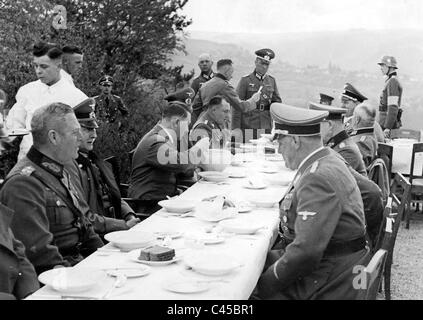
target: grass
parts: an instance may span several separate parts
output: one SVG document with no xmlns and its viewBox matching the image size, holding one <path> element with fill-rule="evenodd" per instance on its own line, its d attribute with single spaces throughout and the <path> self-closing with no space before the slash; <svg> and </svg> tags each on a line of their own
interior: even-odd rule
<svg viewBox="0 0 423 320">
<path fill-rule="evenodd" d="M 394 258 L 392 267 L 391 284 L 391 292 L 393 300 L 423 300 L 423 211 L 417 213 L 413 213 L 409 229 L 405 229 L 405 222 L 402 222 L 397 237 L 394 249 Z"/>
</svg>

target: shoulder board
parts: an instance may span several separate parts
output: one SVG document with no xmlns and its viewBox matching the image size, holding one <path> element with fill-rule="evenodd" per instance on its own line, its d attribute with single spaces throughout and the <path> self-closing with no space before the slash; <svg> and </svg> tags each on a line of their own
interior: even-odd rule
<svg viewBox="0 0 423 320">
<path fill-rule="evenodd" d="M 365 141 L 367 136 L 364 135 L 360 137 L 360 141 L 363 142 Z"/>
<path fill-rule="evenodd" d="M 116 95 L 111 95 L 114 97 L 120 99 L 120 96 Z"/>
<path fill-rule="evenodd" d="M 265 74 L 268 76 L 273 79 L 275 79 L 275 77 L 269 74 Z"/>
<path fill-rule="evenodd" d="M 35 170 L 35 168 L 31 166 L 26 166 L 28 167 L 24 167 L 21 171 L 21 174 L 25 176 L 30 176 Z"/>
<path fill-rule="evenodd" d="M 310 173 L 314 173 L 316 170 L 318 166 L 319 162 L 317 161 L 316 161 L 311 165 L 310 172 Z"/>
</svg>

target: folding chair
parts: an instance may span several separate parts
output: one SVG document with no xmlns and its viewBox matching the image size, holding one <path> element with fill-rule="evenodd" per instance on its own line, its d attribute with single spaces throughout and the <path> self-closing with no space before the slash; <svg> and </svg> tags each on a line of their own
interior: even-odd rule
<svg viewBox="0 0 423 320">
<path fill-rule="evenodd" d="M 385 163 L 390 179 L 392 178 L 392 168 L 393 150 L 393 146 L 383 143 L 378 143 L 378 147 L 377 154 L 378 158 L 381 158 Z"/>
<path fill-rule="evenodd" d="M 385 263 L 387 255 L 387 251 L 383 249 L 379 249 L 373 256 L 369 263 L 365 268 L 364 271 L 366 275 L 366 300 L 376 300 L 377 294 L 382 281 L 382 277 Z"/>
<path fill-rule="evenodd" d="M 419 130 L 415 130 L 409 129 L 399 128 L 401 129 L 395 129 L 391 130 L 391 134 L 390 138 L 393 139 L 399 138 L 416 139 L 418 143 L 419 142 L 420 142 L 421 137 L 421 133 Z"/>
<path fill-rule="evenodd" d="M 406 228 L 409 229 L 409 227 L 411 216 L 410 203 L 414 203 L 418 204 L 423 203 L 423 201 L 421 198 L 423 195 L 423 165 L 422 167 L 422 171 L 417 174 L 415 173 L 416 155 L 423 152 L 423 143 L 415 143 L 413 145 L 411 163 L 410 167 L 409 182 L 411 186 L 410 197 L 408 198 L 406 214 L 405 215 L 406 224 Z"/>
</svg>

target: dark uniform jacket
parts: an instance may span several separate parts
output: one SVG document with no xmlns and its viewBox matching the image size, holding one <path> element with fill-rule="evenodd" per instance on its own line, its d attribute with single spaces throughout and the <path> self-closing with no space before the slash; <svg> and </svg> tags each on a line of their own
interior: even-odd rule
<svg viewBox="0 0 423 320">
<path fill-rule="evenodd" d="M 88 207 L 81 195 L 77 194 L 76 188 L 70 182 L 71 178 L 60 164 L 44 155 L 36 149 L 32 147 L 25 158 L 18 162 L 8 175 L 0 193 L 0 201 L 10 208 L 15 212 L 11 225 L 12 230 L 18 240 L 22 241 L 26 249 L 26 255 L 34 266 L 37 273 L 50 269 L 57 265 L 71 266 L 77 263 L 103 245 L 101 240 L 86 217 L 84 209 Z"/>
<path fill-rule="evenodd" d="M 367 176 L 366 166 L 365 165 L 361 154 L 357 146 L 348 135 L 345 130 L 343 130 L 328 141 L 327 146 L 332 148 L 332 149 L 340 154 L 351 166 L 355 170 L 361 174 Z"/>
<path fill-rule="evenodd" d="M 232 129 L 238 128 L 243 129 L 272 129 L 272 120 L 270 114 L 270 104 L 274 102 L 282 102 L 277 86 L 275 78 L 272 76 L 267 74 L 263 76 L 258 75 L 255 71 L 250 74 L 241 78 L 239 82 L 236 90 L 241 100 L 247 100 L 262 87 L 260 100 L 256 104 L 256 109 L 243 114 L 237 110 L 233 110 L 232 117 Z"/>
<path fill-rule="evenodd" d="M 256 107 L 255 103 L 251 101 L 244 101 L 240 99 L 233 86 L 229 82 L 222 74 L 216 73 L 213 78 L 202 85 L 195 97 L 193 104 L 192 123 L 195 123 L 201 113 L 204 111 L 210 100 L 212 98 L 217 95 L 223 96 L 232 107 L 232 111 L 237 110 L 241 112 L 246 112 L 255 109 Z"/>
<path fill-rule="evenodd" d="M 15 238 L 9 226 L 13 218 L 14 212 L 0 203 L 0 300 L 9 299 L 22 299 L 39 289 L 39 283 L 34 268 L 25 255 L 25 249 L 22 243 Z"/>
<path fill-rule="evenodd" d="M 401 101 L 403 88 L 397 78 L 397 73 L 392 71 L 388 76 L 383 90 L 380 97 L 379 110 L 379 123 L 383 129 L 395 129 L 401 127 L 401 123 L 397 119 L 398 113 L 401 106 Z"/>
<path fill-rule="evenodd" d="M 205 112 L 199 117 L 197 121 L 192 128 L 190 134 L 190 141 L 196 142 L 205 137 L 209 137 L 210 141 L 210 148 L 217 149 L 226 147 L 227 142 L 230 142 L 230 130 L 223 128 L 210 116 L 209 112 Z"/>
<path fill-rule="evenodd" d="M 176 143 L 160 125 L 157 125 L 143 137 L 137 146 L 132 159 L 132 168 L 128 193 L 129 197 L 144 200 L 161 200 L 166 199 L 166 196 L 173 196 L 177 194 L 176 175 L 178 173 L 187 172 L 194 169 L 193 165 L 188 163 L 188 152 L 178 152 Z"/>
<path fill-rule="evenodd" d="M 128 229 L 125 220 L 129 214 L 133 214 L 133 211 L 127 203 L 121 199 L 120 191 L 109 163 L 102 160 L 93 152 L 89 153 L 88 157 L 84 156 L 80 151 L 77 161 L 80 170 L 75 170 L 76 179 L 79 179 L 79 187 L 82 187 L 81 192 L 85 197 L 90 209 L 89 218 L 96 232 L 102 234 L 114 231 Z"/>
<path fill-rule="evenodd" d="M 363 158 L 363 160 L 367 168 L 372 162 L 373 162 L 377 155 L 378 144 L 375 137 L 374 132 L 374 128 L 361 128 L 352 132 L 350 135 L 352 139 L 357 145 Z"/>
<path fill-rule="evenodd" d="M 208 74 L 202 72 L 199 76 L 192 81 L 191 87 L 194 91 L 196 95 L 203 84 L 204 83 L 211 79 L 214 75 L 213 71 L 209 71 L 211 72 Z"/>
<path fill-rule="evenodd" d="M 125 116 L 129 113 L 121 97 L 113 94 L 107 95 L 102 94 L 94 97 L 96 104 L 95 110 L 96 118 L 102 122 L 106 122 L 111 123 L 115 122 L 120 116 Z"/>
<path fill-rule="evenodd" d="M 265 271 L 258 283 L 258 294 L 263 299 L 356 299 L 364 293 L 353 288 L 353 268 L 357 265 L 364 265 L 367 260 L 368 250 L 365 246 L 365 220 L 362 200 L 356 181 L 343 161 L 330 148 L 321 148 L 309 156 L 300 166 L 294 179 L 280 203 L 281 231 L 287 245 L 281 257 Z M 346 246 L 351 251 L 344 251 L 338 248 Z M 273 291 L 269 286 L 273 278 Z"/>
</svg>

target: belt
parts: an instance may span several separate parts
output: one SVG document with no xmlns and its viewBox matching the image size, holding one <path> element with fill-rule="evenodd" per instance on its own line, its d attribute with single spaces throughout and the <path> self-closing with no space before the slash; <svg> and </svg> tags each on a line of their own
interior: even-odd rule
<svg viewBox="0 0 423 320">
<path fill-rule="evenodd" d="M 270 109 L 270 105 L 268 105 L 260 104 L 256 109 L 256 110 L 261 111 L 269 111 Z"/>
<path fill-rule="evenodd" d="M 354 253 L 363 249 L 366 247 L 367 242 L 364 236 L 362 237 L 348 241 L 330 241 L 324 253 L 324 256 L 337 256 Z"/>
</svg>

